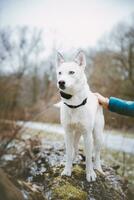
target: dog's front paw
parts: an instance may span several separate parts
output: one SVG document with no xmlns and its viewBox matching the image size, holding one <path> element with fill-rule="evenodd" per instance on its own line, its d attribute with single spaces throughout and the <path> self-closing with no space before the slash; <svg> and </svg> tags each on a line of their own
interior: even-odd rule
<svg viewBox="0 0 134 200">
<path fill-rule="evenodd" d="M 61 176 L 71 176 L 71 170 L 65 168 L 61 174 Z"/>
<path fill-rule="evenodd" d="M 96 166 L 98 165 L 94 165 L 94 169 L 98 171 L 100 174 L 105 175 L 105 173 L 103 171 L 101 166 L 100 165 Z"/>
<path fill-rule="evenodd" d="M 93 170 L 92 170 L 88 173 L 87 173 L 86 177 L 88 182 L 92 182 L 95 181 L 97 176 L 96 175 L 95 171 Z"/>
</svg>

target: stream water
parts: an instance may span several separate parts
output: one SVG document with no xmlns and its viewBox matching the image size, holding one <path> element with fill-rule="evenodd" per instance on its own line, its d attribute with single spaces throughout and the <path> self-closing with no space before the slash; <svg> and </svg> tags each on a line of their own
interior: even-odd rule
<svg viewBox="0 0 134 200">
<path fill-rule="evenodd" d="M 114 150 L 115 150 L 123 152 L 134 154 L 134 139 L 132 138 L 125 137 L 122 135 L 112 134 L 112 131 L 108 130 L 110 131 L 104 131 L 104 145 L 108 148 Z M 33 122 L 29 121 L 29 122 L 18 121 L 16 125 L 23 126 L 23 129 L 29 128 L 35 130 L 42 131 L 46 131 L 48 133 L 53 134 L 58 134 L 63 135 L 64 133 L 64 131 L 60 124 L 43 123 L 37 122 Z"/>
</svg>

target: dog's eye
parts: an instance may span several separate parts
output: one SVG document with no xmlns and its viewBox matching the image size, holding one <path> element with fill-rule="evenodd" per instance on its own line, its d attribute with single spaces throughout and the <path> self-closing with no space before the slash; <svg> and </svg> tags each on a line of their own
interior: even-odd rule
<svg viewBox="0 0 134 200">
<path fill-rule="evenodd" d="M 61 72 L 57 73 L 60 75 L 61 75 Z"/>
<path fill-rule="evenodd" d="M 70 76 L 71 75 L 75 73 L 74 71 L 69 71 Z"/>
</svg>

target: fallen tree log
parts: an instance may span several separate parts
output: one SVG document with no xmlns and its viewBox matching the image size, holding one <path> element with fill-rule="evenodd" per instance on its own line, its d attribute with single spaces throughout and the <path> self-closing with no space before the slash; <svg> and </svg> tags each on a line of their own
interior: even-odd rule
<svg viewBox="0 0 134 200">
<path fill-rule="evenodd" d="M 64 166 L 60 164 L 63 159 L 64 152 L 63 143 L 54 143 L 52 142 L 41 145 L 40 141 L 31 139 L 26 143 L 22 140 L 18 145 L 22 148 L 17 149 L 16 157 L 11 161 L 5 162 L 5 167 L 9 174 L 17 179 L 19 189 L 21 189 L 27 195 L 26 198 L 30 200 L 89 200 L 127 200 L 127 186 L 125 181 L 119 176 L 115 172 L 113 168 L 106 166 L 102 166 L 105 173 L 105 176 L 97 172 L 97 179 L 95 182 L 89 183 L 86 181 L 85 166 L 85 162 L 81 156 L 81 161 L 76 162 L 73 167 L 72 177 L 61 177 L 61 173 Z M 12 147 L 8 149 L 9 153 L 12 151 Z M 19 196 L 16 200 L 21 200 Z M 1 200 L 6 200 L 6 198 L 2 198 Z M 25 145 L 19 144 L 24 142 Z M 11 199 L 9 200 L 14 200 L 13 198 Z M 15 144 L 14 149 L 16 145 Z"/>
</svg>

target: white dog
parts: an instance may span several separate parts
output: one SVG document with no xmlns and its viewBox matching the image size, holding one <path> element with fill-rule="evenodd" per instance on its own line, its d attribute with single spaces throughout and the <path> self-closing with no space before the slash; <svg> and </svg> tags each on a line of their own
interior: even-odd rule
<svg viewBox="0 0 134 200">
<path fill-rule="evenodd" d="M 78 144 L 81 134 L 84 139 L 85 152 L 86 156 L 86 173 L 87 181 L 96 181 L 96 174 L 94 168 L 103 173 L 101 166 L 100 159 L 100 152 L 103 140 L 102 135 L 103 135 L 104 121 L 103 113 L 102 108 L 98 103 L 97 97 L 90 91 L 84 71 L 86 66 L 86 58 L 83 52 L 80 51 L 73 62 L 65 62 L 63 56 L 58 52 L 57 59 L 57 85 L 60 91 L 62 102 L 60 106 L 61 112 L 61 123 L 64 128 L 65 132 L 66 156 L 66 162 L 64 170 L 61 175 L 71 176 L 72 166 L 73 160 L 76 155 L 78 151 Z M 94 149 L 94 165 L 92 161 L 93 154 Z"/>
</svg>

